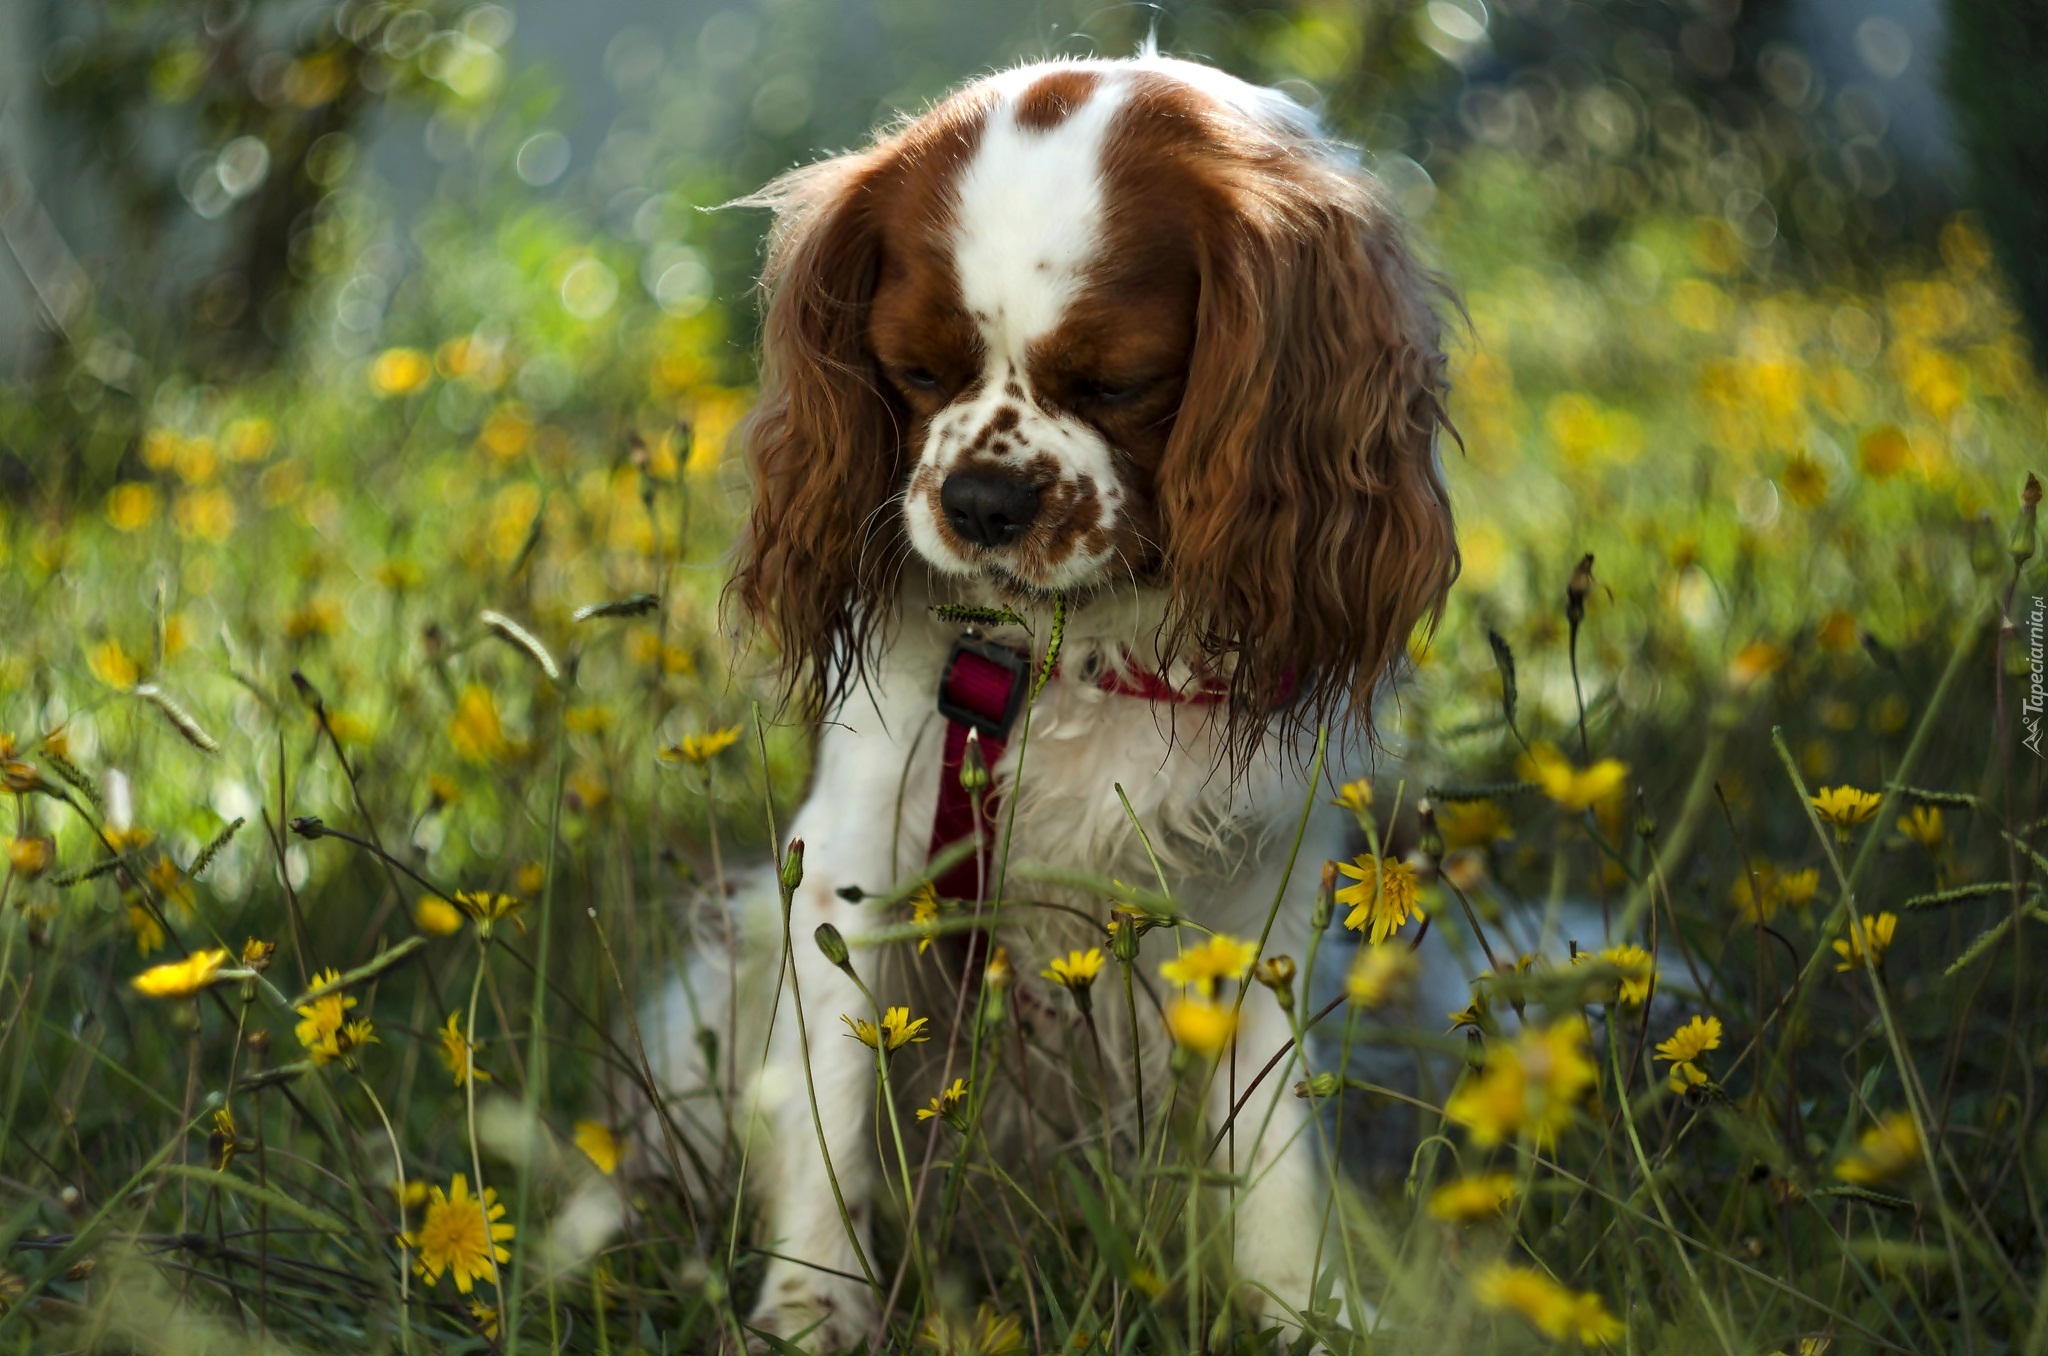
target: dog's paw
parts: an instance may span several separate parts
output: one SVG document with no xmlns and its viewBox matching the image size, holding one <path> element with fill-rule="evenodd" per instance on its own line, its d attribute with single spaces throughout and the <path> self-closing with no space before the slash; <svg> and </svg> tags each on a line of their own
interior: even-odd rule
<svg viewBox="0 0 2048 1356">
<path fill-rule="evenodd" d="M 748 1356 L 767 1356 L 776 1349 L 757 1335 L 764 1332 L 791 1343 L 810 1356 L 842 1356 L 872 1334 L 879 1312 L 868 1286 L 820 1272 L 789 1270 L 778 1276 L 770 1276 L 747 1327 L 755 1330 L 748 1337 Z"/>
</svg>

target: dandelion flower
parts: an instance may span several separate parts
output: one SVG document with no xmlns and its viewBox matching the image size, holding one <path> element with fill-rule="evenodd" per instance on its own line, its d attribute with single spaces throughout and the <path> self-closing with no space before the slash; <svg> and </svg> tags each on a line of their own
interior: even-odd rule
<svg viewBox="0 0 2048 1356">
<path fill-rule="evenodd" d="M 1521 761 L 1521 772 L 1526 779 L 1536 783 L 1546 796 L 1570 812 L 1577 813 L 1613 796 L 1623 788 L 1628 772 L 1627 764 L 1612 758 L 1605 758 L 1584 769 L 1579 768 L 1551 744 L 1543 743 L 1534 747 Z"/>
<path fill-rule="evenodd" d="M 439 936 L 451 935 L 460 930 L 464 916 L 462 911 L 445 899 L 432 895 L 421 896 L 415 907 L 414 917 L 416 923 L 423 932 Z"/>
<path fill-rule="evenodd" d="M 1084 990 L 1091 986 L 1106 962 L 1100 948 L 1090 948 L 1086 951 L 1071 950 L 1066 957 L 1053 957 L 1047 969 L 1041 972 L 1043 977 L 1072 991 Z"/>
<path fill-rule="evenodd" d="M 141 669 L 137 662 L 126 653 L 118 640 L 110 638 L 89 650 L 87 658 L 88 667 L 95 677 L 109 686 L 121 690 L 133 689 L 141 679 Z"/>
<path fill-rule="evenodd" d="M 1336 863 L 1340 872 L 1359 883 L 1336 890 L 1335 902 L 1352 907 L 1343 924 L 1348 928 L 1367 932 L 1369 942 L 1376 946 L 1401 929 L 1417 911 L 1417 885 L 1412 867 L 1383 857 L 1361 856 L 1353 863 Z"/>
<path fill-rule="evenodd" d="M 1852 921 L 1847 937 L 1831 943 L 1832 949 L 1842 958 L 1835 967 L 1839 973 L 1861 968 L 1874 968 L 1881 964 L 1892 941 L 1898 921 L 1895 914 L 1883 912 L 1875 916 L 1862 919 L 1860 927 Z"/>
<path fill-rule="evenodd" d="M 910 898 L 913 924 L 923 930 L 917 948 L 919 955 L 926 954 L 937 935 L 936 926 L 940 906 L 935 888 L 929 881 L 919 886 Z"/>
<path fill-rule="evenodd" d="M 1237 1029 L 1238 1015 L 1234 1007 L 1204 999 L 1176 999 L 1166 1008 L 1165 1017 L 1169 1031 L 1176 1043 L 1205 1056 L 1214 1057 L 1229 1044 Z"/>
<path fill-rule="evenodd" d="M 418 349 L 406 347 L 393 347 L 381 351 L 370 364 L 367 378 L 375 394 L 386 399 L 410 395 L 424 388 L 433 375 L 433 365 L 427 355 Z"/>
<path fill-rule="evenodd" d="M 1338 789 L 1337 795 L 1331 803 L 1351 811 L 1355 815 L 1362 815 L 1371 809 L 1374 802 L 1371 780 L 1362 778 L 1342 784 Z"/>
<path fill-rule="evenodd" d="M 1547 1337 L 1586 1346 L 1609 1345 L 1626 1331 L 1597 1294 L 1575 1292 L 1535 1270 L 1495 1261 L 1478 1272 L 1473 1279 L 1473 1296 L 1482 1307 L 1496 1312 L 1514 1312 Z"/>
<path fill-rule="evenodd" d="M 1509 1173 L 1492 1173 L 1474 1177 L 1462 1178 L 1439 1187 L 1430 1196 L 1425 1209 L 1431 1217 L 1448 1222 L 1467 1223 L 1497 1215 L 1517 1194 L 1515 1180 Z"/>
<path fill-rule="evenodd" d="M 1242 980 L 1250 969 L 1259 950 L 1255 942 L 1240 940 L 1221 933 L 1210 936 L 1203 944 L 1186 950 L 1160 966 L 1160 975 L 1169 982 L 1194 989 L 1205 998 L 1213 995 L 1218 980 Z"/>
<path fill-rule="evenodd" d="M 468 1306 L 473 1321 L 480 1333 L 488 1339 L 495 1341 L 500 1336 L 501 1328 L 500 1312 L 497 1307 L 487 1304 L 480 1300 L 472 1299 Z"/>
<path fill-rule="evenodd" d="M 1609 963 L 1620 971 L 1618 992 L 1621 1001 L 1632 1006 L 1639 1006 L 1647 1000 L 1656 978 L 1654 963 L 1649 953 L 1639 946 L 1629 944 L 1602 950 L 1594 958 Z"/>
<path fill-rule="evenodd" d="M 1695 1017 L 1677 1029 L 1670 1038 L 1655 1047 L 1655 1057 L 1672 1063 L 1669 1085 L 1673 1092 L 1678 1093 L 1703 1085 L 1708 1081 L 1708 1075 L 1695 1063 L 1701 1055 L 1720 1046 L 1722 1035 L 1722 1025 L 1718 1017 Z"/>
<path fill-rule="evenodd" d="M 1930 854 L 1938 853 L 1946 838 L 1946 831 L 1941 810 L 1936 806 L 1918 805 L 1897 821 L 1899 832 L 1906 838 Z"/>
<path fill-rule="evenodd" d="M 472 763 L 484 763 L 504 755 L 511 748 L 504 733 L 495 698 L 490 689 L 479 684 L 468 684 L 458 695 L 456 709 L 448 725 L 449 740 L 460 757 Z"/>
<path fill-rule="evenodd" d="M 621 1147 L 610 1129 L 599 1122 L 584 1119 L 574 1125 L 574 1143 L 605 1176 L 612 1176 L 621 1160 Z"/>
<path fill-rule="evenodd" d="M 301 1018 L 295 1027 L 295 1035 L 303 1047 L 311 1052 L 328 1047 L 347 1021 L 347 1012 L 356 1006 L 357 1000 L 352 996 L 338 992 L 328 992 L 295 1009 Z M 316 990 L 322 989 L 339 981 L 339 971 L 331 969 L 315 974 L 310 988 Z M 323 1062 L 316 1054 L 316 1062 Z"/>
<path fill-rule="evenodd" d="M 230 1107 L 225 1106 L 212 1113 L 212 1130 L 208 1139 L 208 1159 L 210 1167 L 217 1172 L 227 1172 L 234 1156 L 248 1147 L 238 1136 L 238 1129 Z"/>
<path fill-rule="evenodd" d="M 16 874 L 26 879 L 33 879 L 45 872 L 54 860 L 54 841 L 46 837 L 15 837 L 8 840 L 7 858 L 10 869 Z"/>
<path fill-rule="evenodd" d="M 1695 1016 L 1686 1024 L 1676 1029 L 1672 1037 L 1654 1047 L 1657 1058 L 1674 1062 L 1692 1062 L 1702 1054 L 1720 1047 L 1723 1031 L 1722 1024 L 1717 1017 L 1703 1017 Z"/>
<path fill-rule="evenodd" d="M 1922 1158 L 1922 1144 L 1916 1123 L 1906 1112 L 1894 1112 L 1887 1115 L 1861 1136 L 1856 1150 L 1835 1167 L 1835 1176 L 1851 1184 L 1865 1186 L 1891 1180 L 1911 1170 Z"/>
<path fill-rule="evenodd" d="M 510 919 L 524 931 L 524 925 L 515 915 L 525 907 L 525 901 L 511 895 L 486 891 L 456 891 L 454 905 L 477 923 L 478 934 L 488 940 L 497 921 Z"/>
<path fill-rule="evenodd" d="M 985 1303 L 980 1306 L 973 1324 L 962 1323 L 939 1313 L 930 1314 L 920 1327 L 915 1343 L 918 1348 L 949 1356 L 1020 1356 L 1026 1349 L 1021 1321 L 1013 1316 L 999 1316 L 991 1306 Z"/>
<path fill-rule="evenodd" d="M 1567 1019 L 1545 1029 L 1526 1029 L 1511 1043 L 1491 1049 L 1484 1068 L 1465 1079 L 1446 1104 L 1446 1116 L 1468 1127 L 1475 1144 L 1489 1146 L 1526 1130 L 1540 1143 L 1552 1141 L 1571 1121 L 1575 1108 L 1597 1081 L 1597 1070 L 1586 1054 L 1587 1031 L 1580 1021 Z"/>
<path fill-rule="evenodd" d="M 1513 837 L 1513 828 L 1501 806 L 1490 800 L 1444 802 L 1435 810 L 1439 832 L 1449 850 L 1471 847 L 1482 847 L 1494 842 Z"/>
<path fill-rule="evenodd" d="M 929 1019 L 922 1017 L 911 1019 L 907 1007 L 897 1006 L 885 1010 L 879 1029 L 872 1023 L 843 1015 L 841 1020 L 848 1025 L 852 1036 L 868 1047 L 886 1053 L 892 1053 L 907 1044 L 928 1042 L 931 1036 L 924 1031 Z"/>
<path fill-rule="evenodd" d="M 486 1071 L 474 1067 L 474 1056 L 479 1047 L 469 1042 L 462 1029 L 460 1015 L 451 1011 L 443 1028 L 438 1032 L 440 1057 L 453 1076 L 456 1088 L 466 1087 L 472 1074 L 478 1082 L 490 1082 L 490 1076 Z"/>
<path fill-rule="evenodd" d="M 515 1230 L 512 1224 L 497 1223 L 506 1212 L 494 1189 L 486 1189 L 480 1198 L 470 1195 L 466 1176 L 456 1173 L 446 1193 L 433 1186 L 420 1228 L 403 1235 L 403 1243 L 415 1253 L 414 1271 L 432 1286 L 444 1272 L 453 1276 L 459 1293 L 469 1294 L 475 1280 L 497 1281 L 496 1263 L 509 1262 L 511 1252 L 501 1244 L 513 1238 Z"/>
<path fill-rule="evenodd" d="M 664 762 L 686 762 L 700 766 L 706 765 L 719 754 L 731 747 L 740 739 L 743 726 L 734 726 L 684 736 L 680 742 L 660 751 L 659 756 Z"/>
<path fill-rule="evenodd" d="M 1795 872 L 1785 873 L 1778 876 L 1775 883 L 1777 898 L 1791 908 L 1803 908 L 1812 901 L 1817 893 L 1819 884 L 1819 870 L 1814 866 Z"/>
<path fill-rule="evenodd" d="M 1359 949 L 1347 975 L 1346 994 L 1350 1003 L 1363 1008 L 1379 1008 L 1396 1001 L 1404 995 L 1419 970 L 1419 964 L 1408 946 L 1369 945 Z"/>
<path fill-rule="evenodd" d="M 1834 827 L 1838 840 L 1846 841 L 1849 830 L 1870 820 L 1876 813 L 1881 801 L 1880 795 L 1844 785 L 1825 789 L 1811 799 L 1812 806 L 1821 819 Z"/>
<path fill-rule="evenodd" d="M 916 1112 L 916 1118 L 919 1122 L 942 1118 L 957 1128 L 964 1129 L 958 1121 L 958 1108 L 967 1096 L 968 1086 L 964 1079 L 956 1078 L 951 1085 L 929 1101 L 927 1108 L 919 1108 Z"/>
<path fill-rule="evenodd" d="M 156 966 L 134 977 L 130 984 L 139 993 L 150 997 L 167 998 L 182 998 L 191 997 L 212 984 L 231 954 L 224 948 L 200 950 L 181 961 Z"/>
<path fill-rule="evenodd" d="M 128 921 L 137 943 L 138 953 L 145 957 L 162 948 L 167 942 L 166 933 L 154 914 L 140 905 L 130 905 L 128 911 Z"/>
</svg>

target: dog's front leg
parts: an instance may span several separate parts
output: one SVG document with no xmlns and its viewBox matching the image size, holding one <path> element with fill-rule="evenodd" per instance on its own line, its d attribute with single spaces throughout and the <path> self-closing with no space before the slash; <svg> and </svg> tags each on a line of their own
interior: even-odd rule
<svg viewBox="0 0 2048 1356">
<path fill-rule="evenodd" d="M 841 899 L 836 892 L 849 884 L 872 890 L 890 884 L 894 810 L 903 751 L 881 733 L 859 734 L 843 726 L 828 731 L 819 748 L 814 792 L 796 818 L 792 834 L 805 842 L 804 876 L 791 901 L 784 989 L 761 1085 L 761 1107 L 771 1135 L 763 1245 L 773 1252 L 754 1311 L 753 1324 L 823 1356 L 847 1350 L 870 1334 L 878 1316 L 877 1297 L 864 1274 L 877 1166 L 873 1135 L 876 1077 L 872 1051 L 850 1038 L 842 1014 L 874 1023 L 878 1017 L 855 983 L 822 954 L 814 937 L 820 925 L 831 923 L 851 943 L 880 922 L 873 909 Z M 893 729 L 915 729 L 914 708 L 897 711 Z M 869 731 L 882 726 L 871 712 Z"/>
<path fill-rule="evenodd" d="M 1270 1058 L 1287 1046 L 1292 1036 L 1285 1015 L 1264 990 L 1246 994 L 1236 1046 L 1224 1059 L 1235 1059 L 1235 1078 L 1228 1063 L 1217 1070 L 1207 1103 L 1210 1132 L 1224 1131 L 1211 1165 L 1231 1171 L 1241 1183 L 1234 1194 L 1230 1219 L 1237 1298 L 1256 1316 L 1298 1332 L 1297 1316 L 1311 1306 L 1318 1269 L 1328 1270 L 1337 1260 L 1319 1244 L 1324 1240 L 1331 1181 L 1319 1159 L 1317 1131 L 1309 1105 L 1291 1091 L 1301 1064 L 1284 1059 L 1253 1089 L 1249 1085 Z M 1233 1103 L 1243 1102 L 1232 1120 Z"/>
</svg>

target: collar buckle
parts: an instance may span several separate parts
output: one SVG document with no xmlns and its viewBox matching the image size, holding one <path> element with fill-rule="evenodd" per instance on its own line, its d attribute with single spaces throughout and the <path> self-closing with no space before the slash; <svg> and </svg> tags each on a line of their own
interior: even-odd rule
<svg viewBox="0 0 2048 1356">
<path fill-rule="evenodd" d="M 1001 643 L 965 634 L 955 641 L 943 668 L 937 695 L 937 712 L 946 719 L 978 732 L 983 739 L 1006 741 L 1029 692 L 1032 657 Z"/>
</svg>

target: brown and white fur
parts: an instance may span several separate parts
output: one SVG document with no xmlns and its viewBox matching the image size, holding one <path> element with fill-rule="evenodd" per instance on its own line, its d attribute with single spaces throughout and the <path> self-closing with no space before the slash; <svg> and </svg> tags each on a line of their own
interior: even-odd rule
<svg viewBox="0 0 2048 1356">
<path fill-rule="evenodd" d="M 867 1003 L 809 941 L 821 922 L 837 925 L 890 1003 L 921 967 L 937 1040 L 897 1076 L 906 1103 L 935 1094 L 956 991 L 940 950 L 883 967 L 859 936 L 900 919 L 838 896 L 846 885 L 877 893 L 921 867 L 938 792 L 940 667 L 960 627 L 932 615 L 933 602 L 1004 604 L 1043 619 L 1053 594 L 1070 600 L 1060 676 L 1035 701 L 1009 859 L 1150 883 L 1153 871 L 1115 793 L 1121 784 L 1191 917 L 1218 931 L 1257 937 L 1278 890 L 1303 804 L 1318 803 L 1265 951 L 1303 957 L 1320 862 L 1343 853 L 1347 820 L 1305 782 L 1315 728 L 1329 724 L 1339 772 L 1370 733 L 1373 703 L 1418 622 L 1434 619 L 1457 568 L 1452 525 L 1435 449 L 1444 393 L 1433 282 L 1416 263 L 1374 185 L 1291 99 L 1200 65 L 1152 56 L 1041 63 L 979 79 L 861 150 L 789 173 L 751 201 L 772 208 L 762 401 L 743 434 L 757 498 L 731 590 L 774 646 L 793 694 L 821 717 L 812 793 L 787 832 L 808 847 L 792 923 L 816 1100 L 841 1191 L 863 1235 L 877 1194 L 873 1065 L 837 1021 Z M 825 1178 L 787 985 L 750 1113 L 760 1118 L 765 1246 L 776 1253 L 755 1310 L 757 1325 L 831 1353 L 869 1335 L 878 1316 Z M 1284 1322 L 1309 1302 L 1323 1196 L 1301 1102 L 1287 1096 L 1258 1144 L 1235 1137 L 1235 1293 L 1248 1309 Z M 1072 1038 L 1073 1004 L 1037 977 L 1049 955 L 1102 936 L 1039 924 L 1001 928 L 1034 1029 L 1052 1053 Z M 1151 703 L 1102 691 L 1082 676 L 1108 663 L 1228 688 L 1219 705 Z M 782 932 L 768 881 L 741 911 L 741 944 L 769 972 L 745 991 L 763 1009 Z M 1235 1054 L 1242 1081 L 1289 1038 L 1275 1004 L 1248 1000 Z M 1104 1001 L 1105 1040 L 1146 1052 L 1149 1090 L 1165 1088 L 1161 1024 L 1147 1001 L 1134 1038 Z M 1007 1116 L 1054 1151 L 1070 1118 L 1013 1100 Z M 1140 964 L 1154 989 L 1171 934 L 1154 933 Z M 1231 1079 L 1218 1077 L 1206 1107 L 1213 1125 L 1227 1112 Z M 1025 1079 L 1054 1080 L 1055 1059 L 1026 1055 Z M 1014 738 L 994 780 L 1009 792 L 1020 745 Z M 726 1045 L 744 1076 L 760 1052 Z"/>
</svg>

